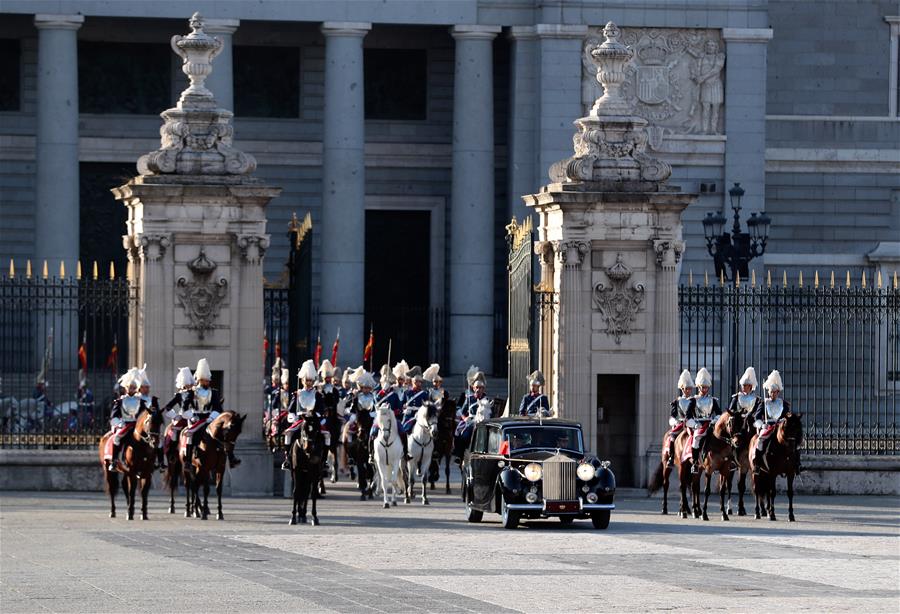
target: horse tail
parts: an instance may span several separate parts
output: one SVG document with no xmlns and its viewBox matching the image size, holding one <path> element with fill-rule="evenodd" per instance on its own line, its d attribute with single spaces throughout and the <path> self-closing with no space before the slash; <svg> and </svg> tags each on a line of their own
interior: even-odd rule
<svg viewBox="0 0 900 614">
<path fill-rule="evenodd" d="M 663 462 L 658 463 L 654 472 L 651 477 L 647 487 L 649 495 L 651 495 L 658 491 L 662 487 L 664 470 Z"/>
</svg>

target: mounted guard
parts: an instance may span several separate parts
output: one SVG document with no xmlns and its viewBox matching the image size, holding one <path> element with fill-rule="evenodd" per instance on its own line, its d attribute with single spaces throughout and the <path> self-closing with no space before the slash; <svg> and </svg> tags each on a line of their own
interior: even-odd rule
<svg viewBox="0 0 900 614">
<path fill-rule="evenodd" d="M 675 442 L 677 438 L 683 431 L 689 413 L 693 413 L 695 404 L 694 393 L 694 380 L 689 370 L 684 369 L 680 375 L 678 382 L 678 387 L 682 394 L 671 402 L 671 414 L 669 419 L 668 444 L 669 453 L 667 460 L 667 468 L 675 467 Z"/>
<path fill-rule="evenodd" d="M 712 384 L 712 377 L 706 368 L 701 368 L 698 372 L 694 383 L 700 392 L 694 398 L 694 404 L 689 409 L 686 422 L 692 436 L 692 466 L 691 471 L 696 474 L 700 472 L 700 464 L 704 461 L 706 452 L 706 438 L 708 434 L 710 425 L 715 422 L 721 414 L 721 410 L 718 399 L 710 395 L 710 391 Z"/>
<path fill-rule="evenodd" d="M 530 392 L 522 398 L 518 411 L 518 416 L 537 417 L 547 418 L 551 417 L 553 413 L 550 406 L 548 397 L 542 393 L 541 389 L 545 384 L 545 379 L 540 370 L 535 370 L 528 378 L 528 384 L 530 388 Z"/>
<path fill-rule="evenodd" d="M 306 420 L 310 420 L 320 425 L 320 429 L 327 433 L 324 423 L 324 399 L 322 395 L 316 388 L 317 371 L 312 360 L 308 360 L 303 363 L 298 373 L 301 388 L 294 393 L 289 406 L 287 419 L 290 425 L 285 431 L 284 435 L 285 451 L 285 458 L 282 466 L 282 470 L 292 470 L 290 451 L 295 436 Z M 326 446 L 328 442 L 330 436 L 326 436 Z"/>
<path fill-rule="evenodd" d="M 791 411 L 791 404 L 780 397 L 783 390 L 783 383 L 779 370 L 773 370 L 769 375 L 763 386 L 767 394 L 764 403 L 759 403 L 754 414 L 754 425 L 757 430 L 757 440 L 753 455 L 753 475 L 758 475 L 762 466 L 766 465 L 766 453 L 770 444 L 771 438 L 777 427 Z M 799 451 L 795 458 L 796 474 L 800 474 Z"/>
<path fill-rule="evenodd" d="M 107 470 L 111 472 L 122 471 L 120 456 L 125 438 L 133 429 L 138 415 L 142 408 L 142 401 L 138 389 L 140 382 L 140 371 L 137 367 L 133 367 L 119 378 L 117 385 L 125 389 L 125 393 L 115 400 L 111 412 L 111 435 L 107 440 L 105 458 L 108 462 Z"/>
<path fill-rule="evenodd" d="M 138 391 L 140 395 L 143 407 L 155 412 L 160 412 L 159 398 L 151 395 L 150 390 L 152 384 L 146 371 L 147 367 L 145 362 L 139 372 L 140 383 Z M 157 469 L 165 469 L 166 465 L 162 439 L 157 439 L 156 462 Z"/>
</svg>

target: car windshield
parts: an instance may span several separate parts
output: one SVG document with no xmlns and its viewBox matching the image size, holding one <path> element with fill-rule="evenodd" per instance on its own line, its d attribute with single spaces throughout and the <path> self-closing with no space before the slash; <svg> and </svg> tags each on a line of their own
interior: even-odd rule
<svg viewBox="0 0 900 614">
<path fill-rule="evenodd" d="M 581 432 L 578 428 L 558 426 L 536 426 L 532 427 L 519 427 L 507 429 L 504 438 L 509 441 L 509 448 L 510 452 L 530 448 L 563 449 L 579 452 L 583 451 Z"/>
</svg>

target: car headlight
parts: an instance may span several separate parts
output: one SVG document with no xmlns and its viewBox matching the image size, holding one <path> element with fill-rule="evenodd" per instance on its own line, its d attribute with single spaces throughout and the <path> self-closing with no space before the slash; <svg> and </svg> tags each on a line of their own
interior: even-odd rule
<svg viewBox="0 0 900 614">
<path fill-rule="evenodd" d="M 586 495 L 586 499 L 588 503 L 596 503 L 598 499 L 598 497 L 596 493 L 591 492 Z"/>
<path fill-rule="evenodd" d="M 576 472 L 578 479 L 586 482 L 592 480 L 595 476 L 595 468 L 589 463 L 581 463 L 577 468 Z"/>
<path fill-rule="evenodd" d="M 526 479 L 532 482 L 536 482 L 542 478 L 542 466 L 537 463 L 530 463 L 524 467 L 524 474 Z"/>
</svg>

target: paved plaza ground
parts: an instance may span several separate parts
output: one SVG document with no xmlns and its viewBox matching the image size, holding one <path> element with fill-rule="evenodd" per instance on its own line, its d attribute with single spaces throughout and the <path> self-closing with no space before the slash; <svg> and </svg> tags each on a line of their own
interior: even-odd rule
<svg viewBox="0 0 900 614">
<path fill-rule="evenodd" d="M 586 520 L 565 528 L 557 521 L 531 522 L 513 532 L 501 529 L 497 517 L 487 517 L 482 524 L 466 524 L 457 496 L 434 495 L 430 508 L 415 504 L 383 511 L 380 501 L 360 502 L 348 483 L 340 483 L 320 505 L 321 526 L 288 526 L 289 503 L 282 499 L 226 499 L 224 521 L 201 521 L 168 514 L 162 492 L 153 493 L 149 522 L 107 518 L 107 500 L 99 493 L 2 493 L 0 509 L 0 612 L 17 612 L 513 612 L 586 612 L 666 610 L 768 612 L 819 611 L 900 612 L 900 499 L 864 497 L 798 497 L 796 523 L 788 523 L 784 499 L 779 499 L 779 522 L 733 517 L 732 522 L 686 520 L 658 515 L 659 501 L 633 491 L 620 498 L 608 531 L 594 531 Z"/>
</svg>

